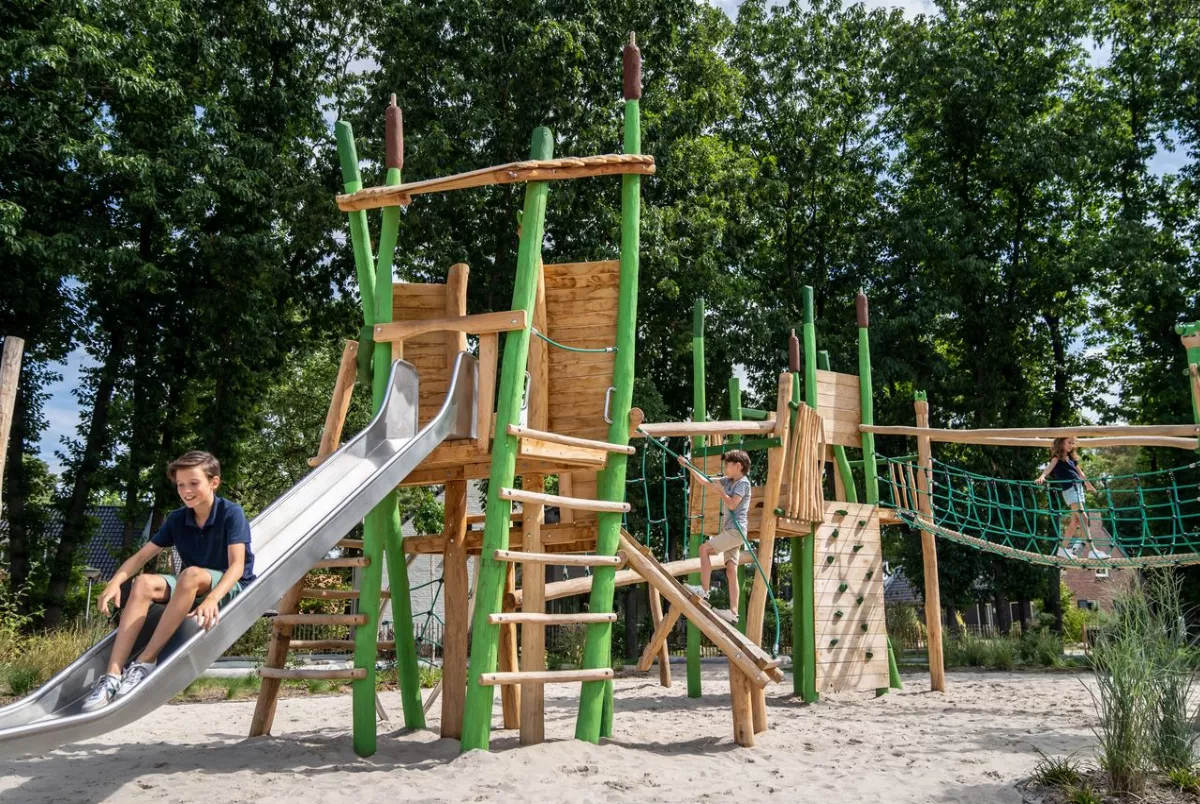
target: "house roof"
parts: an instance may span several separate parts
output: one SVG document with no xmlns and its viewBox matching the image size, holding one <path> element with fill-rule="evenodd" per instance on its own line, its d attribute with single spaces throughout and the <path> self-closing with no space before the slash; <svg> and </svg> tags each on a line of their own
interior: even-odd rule
<svg viewBox="0 0 1200 804">
<path fill-rule="evenodd" d="M 909 604 L 922 603 L 920 592 L 914 588 L 903 572 L 901 568 L 897 567 L 884 579 L 884 588 L 885 604 Z"/>
<path fill-rule="evenodd" d="M 120 565 L 119 555 L 125 526 L 124 517 L 124 507 L 103 505 L 87 509 L 86 515 L 96 520 L 96 527 L 91 537 L 81 548 L 83 564 L 100 570 L 100 580 L 108 581 Z M 52 509 L 49 514 L 45 532 L 46 541 L 51 544 L 56 542 L 62 533 L 63 516 L 60 510 Z M 134 537 L 134 546 L 140 546 L 148 536 L 149 514 L 145 521 Z M 0 541 L 6 541 L 8 534 L 8 522 L 0 519 Z"/>
</svg>

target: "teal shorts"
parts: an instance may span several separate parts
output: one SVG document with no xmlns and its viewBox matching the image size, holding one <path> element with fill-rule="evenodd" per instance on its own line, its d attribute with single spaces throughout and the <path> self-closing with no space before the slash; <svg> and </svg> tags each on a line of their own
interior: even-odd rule
<svg viewBox="0 0 1200 804">
<path fill-rule="evenodd" d="M 243 586 L 240 581 L 235 583 L 231 589 L 219 602 L 218 606 L 223 607 L 243 591 Z M 219 583 L 223 576 L 224 572 L 219 570 L 205 568 L 210 575 L 211 581 L 211 588 L 215 588 Z M 175 575 L 165 574 L 161 576 L 165 581 L 169 587 L 172 598 L 175 591 L 177 580 Z M 193 607 L 201 602 L 202 597 L 197 597 L 193 604 Z"/>
</svg>

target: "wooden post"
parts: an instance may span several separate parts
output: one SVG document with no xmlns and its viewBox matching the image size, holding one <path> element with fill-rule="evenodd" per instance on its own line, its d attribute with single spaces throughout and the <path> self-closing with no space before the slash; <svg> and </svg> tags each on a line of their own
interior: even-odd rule
<svg viewBox="0 0 1200 804">
<path fill-rule="evenodd" d="M 500 625 L 500 637 L 498 662 L 500 672 L 515 672 L 520 671 L 518 649 L 518 626 L 514 623 Z M 502 721 L 504 729 L 518 729 L 520 725 L 520 685 L 504 685 L 501 691 L 502 707 Z M 512 608 L 507 602 L 515 590 L 515 564 L 509 563 L 506 568 L 504 591 L 504 609 L 511 612 Z"/>
<path fill-rule="evenodd" d="M 512 504 L 500 497 L 501 490 L 512 486 L 515 478 L 517 439 L 507 432 L 507 426 L 518 423 L 531 335 L 530 329 L 507 332 L 497 409 L 497 427 L 494 435 L 477 597 L 472 626 L 471 658 L 462 743 L 462 750 L 488 749 L 494 696 L 492 687 L 479 682 L 480 674 L 494 672 L 500 652 L 500 626 L 489 624 L 489 617 L 501 609 L 509 568 L 492 557 L 495 550 L 509 548 Z M 524 311 L 528 319 L 536 302 L 537 280 L 540 265 L 548 187 L 547 181 L 527 183 L 518 250 L 512 309 Z M 550 159 L 553 151 L 553 138 L 549 129 L 540 126 L 532 136 L 530 159 Z"/>
<path fill-rule="evenodd" d="M 249 733 L 249 737 L 262 736 L 270 733 L 277 706 L 279 689 L 282 679 L 263 676 L 261 683 Z M 272 634 L 264 664 L 268 668 L 281 668 L 285 665 L 293 632 L 294 625 L 289 623 L 272 626 Z M 289 590 L 279 604 L 279 614 L 293 614 L 297 612 L 299 602 L 304 586 L 304 579 L 301 580 Z"/>
<path fill-rule="evenodd" d="M 442 697 L 440 733 L 442 737 L 460 739 L 462 732 L 462 720 L 466 694 L 469 622 L 468 618 L 469 586 L 466 545 L 467 483 L 464 479 L 447 482 L 445 489 L 445 545 L 443 555 L 443 587 L 445 619 L 444 623 Z"/>
<path fill-rule="evenodd" d="M 520 720 L 520 745 L 532 745 L 544 742 L 544 686 L 539 683 L 521 683 Z M 545 625 L 538 623 L 524 623 L 521 630 L 521 648 L 522 671 L 545 671 Z M 539 563 L 525 563 L 522 569 L 522 611 L 528 613 L 544 612 L 545 566 Z M 523 552 L 540 554 L 543 550 L 541 528 L 544 506 L 527 502 L 522 509 Z M 523 478 L 523 488 L 540 492 L 544 490 L 544 476 L 528 475 Z"/>
<path fill-rule="evenodd" d="M 735 744 L 744 747 L 753 747 L 755 743 L 755 731 L 752 710 L 752 699 L 751 690 L 754 686 L 746 678 L 733 661 L 729 659 L 728 663 L 731 704 Z"/>
<path fill-rule="evenodd" d="M 660 685 L 666 688 L 670 688 L 672 684 L 667 637 L 669 637 L 669 628 L 658 649 L 656 656 L 659 666 Z M 652 621 L 657 631 L 663 621 L 663 612 L 661 595 L 656 588 L 650 587 L 649 592 L 650 608 L 652 617 Z M 672 626 L 678 621 L 678 616 L 672 622 Z"/>
<path fill-rule="evenodd" d="M 358 341 L 346 340 L 321 437 L 318 456 L 327 456 L 338 449 L 345 420 L 352 398 L 356 372 L 359 347 Z"/>
<path fill-rule="evenodd" d="M 616 340 L 617 352 L 614 358 L 608 439 L 610 443 L 625 446 L 629 440 L 629 419 L 632 403 L 637 345 L 637 315 L 640 245 L 640 205 L 641 175 L 627 174 L 622 176 L 620 264 Z M 603 681 L 587 681 L 582 684 L 575 735 L 577 739 L 597 744 L 603 734 L 611 733 L 612 685 Z M 623 153 L 641 154 L 640 82 L 641 56 L 632 36 L 624 49 L 625 94 Z M 587 625 L 583 665 L 589 669 L 611 668 L 612 624 Z M 621 501 L 625 499 L 627 459 L 609 459 L 597 479 L 597 497 L 606 501 Z M 593 613 L 612 613 L 615 587 L 615 568 L 596 567 L 588 609 Z M 596 554 L 615 556 L 619 542 L 623 514 L 614 512 L 600 512 L 597 517 Z"/>
<path fill-rule="evenodd" d="M 927 630 L 927 646 L 931 685 L 931 690 L 942 692 L 946 691 L 943 652 L 941 608 L 936 539 L 928 530 L 921 529 L 923 562 L 925 615 Z M 932 467 L 931 442 L 928 436 L 917 437 L 919 470 L 916 480 L 920 516 L 932 524 L 931 483 Z M 916 392 L 914 405 L 917 427 L 929 427 L 929 407 L 925 392 Z"/>
<path fill-rule="evenodd" d="M 23 339 L 11 335 L 5 337 L 3 343 L 3 352 L 0 358 L 0 487 L 2 487 L 8 445 L 10 434 L 24 346 Z M 15 456 L 15 460 L 20 460 L 21 456 Z"/>
<path fill-rule="evenodd" d="M 768 469 L 763 494 L 763 502 L 757 555 L 762 576 L 755 572 L 747 604 L 746 637 L 758 646 L 762 641 L 769 580 L 772 574 L 777 518 L 775 511 L 779 503 L 784 465 L 789 448 L 790 403 L 793 390 L 793 375 L 788 371 L 780 375 L 778 382 L 775 435 L 780 439 L 781 447 L 768 449 Z M 751 696 L 753 713 L 753 729 L 755 733 L 766 731 L 767 725 L 765 690 L 748 684 L 746 688 Z M 794 474 L 790 482 L 795 483 Z"/>
</svg>

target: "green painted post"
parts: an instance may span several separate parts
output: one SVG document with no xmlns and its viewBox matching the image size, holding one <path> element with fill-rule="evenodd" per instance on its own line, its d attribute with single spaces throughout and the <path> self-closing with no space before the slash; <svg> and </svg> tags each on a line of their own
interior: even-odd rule
<svg viewBox="0 0 1200 804">
<path fill-rule="evenodd" d="M 1176 333 L 1180 336 L 1186 350 L 1187 373 L 1189 385 L 1192 390 L 1191 395 L 1193 406 L 1194 422 L 1200 426 L 1200 380 L 1193 373 L 1193 367 L 1200 367 L 1200 322 L 1191 322 L 1176 326 Z"/>
<path fill-rule="evenodd" d="M 485 525 L 473 622 L 471 651 L 461 744 L 462 750 L 488 749 L 495 688 L 479 684 L 479 674 L 496 671 L 500 625 L 489 624 L 488 617 L 500 611 L 507 565 L 492 558 L 494 551 L 508 547 L 512 503 L 499 497 L 500 489 L 512 487 L 515 475 L 517 438 L 508 433 L 508 425 L 518 423 L 523 393 L 541 253 L 548 188 L 548 182 L 530 182 L 526 187 L 512 308 L 526 313 L 528 323 L 524 329 L 506 333 L 489 483 Z M 540 126 L 533 132 L 530 158 L 536 160 L 552 159 L 553 154 L 553 136 L 549 129 Z"/>
<path fill-rule="evenodd" d="M 636 332 L 640 244 L 640 175 L 626 174 L 622 177 L 621 197 L 622 215 L 616 355 L 614 361 L 608 442 L 625 446 L 629 440 L 629 415 L 632 403 L 637 345 Z M 632 35 L 623 50 L 624 116 L 623 153 L 641 154 L 640 100 L 641 94 L 641 55 Z M 575 737 L 596 744 L 602 735 L 611 735 L 612 687 L 611 682 L 594 681 L 582 683 Z M 612 623 L 587 626 L 583 660 L 584 668 L 611 667 Z M 627 460 L 610 460 L 598 476 L 597 491 L 600 500 L 624 501 L 625 495 Z M 612 613 L 615 588 L 615 567 L 594 568 L 589 611 L 596 613 Z M 620 513 L 601 512 L 597 516 L 597 555 L 616 555 L 623 518 Z"/>
<path fill-rule="evenodd" d="M 811 535 L 806 538 L 792 538 L 793 555 L 800 555 L 798 578 L 796 564 L 793 559 L 793 590 L 799 590 L 799 606 L 793 605 L 793 652 L 800 652 L 799 672 L 793 671 L 794 692 L 806 703 L 816 702 L 819 698 L 816 686 L 815 604 L 814 600 L 815 558 L 815 539 Z M 817 408 L 817 360 L 813 292 L 812 286 L 806 286 L 803 291 L 804 316 L 803 333 L 804 365 L 804 391 L 806 403 L 813 408 Z M 794 654 L 793 667 L 798 666 Z"/>
<path fill-rule="evenodd" d="M 704 333 L 705 299 L 699 297 L 694 303 L 693 326 L 693 421 L 706 421 L 706 409 Z M 699 698 L 702 694 L 700 657 L 701 645 L 701 632 L 689 619 L 687 626 L 687 676 L 688 698 Z M 697 558 L 703 535 L 690 532 L 692 520 L 689 518 L 689 558 Z M 692 445 L 694 451 L 705 446 L 705 438 L 695 437 Z M 688 583 L 695 585 L 701 583 L 699 572 L 688 575 Z M 696 521 L 703 522 L 703 517 Z"/>
<path fill-rule="evenodd" d="M 860 290 L 856 300 L 856 309 L 859 332 L 859 372 L 862 424 L 873 425 L 873 393 L 870 356 L 868 299 Z M 875 445 L 873 433 L 862 433 L 864 464 L 864 481 L 866 501 L 869 505 L 878 505 L 878 489 Z"/>
<path fill-rule="evenodd" d="M 742 420 L 741 394 L 740 383 L 738 377 L 730 377 L 729 384 L 730 414 L 731 420 L 738 421 Z M 749 597 L 746 591 L 748 589 L 749 575 L 747 566 L 739 564 L 736 571 L 738 576 L 739 588 L 742 592 L 743 600 Z M 737 626 L 739 631 L 744 634 L 746 630 L 747 614 L 748 607 L 744 605 L 739 605 L 739 614 Z M 744 447 L 744 438 L 739 435 L 734 438 L 734 443 L 740 447 Z"/>
<path fill-rule="evenodd" d="M 377 507 L 365 517 L 363 532 L 363 554 L 370 561 L 359 577 L 358 613 L 366 616 L 366 623 L 355 629 L 354 667 L 366 670 L 366 677 L 352 682 L 352 717 L 354 750 L 360 757 L 375 754 L 377 743 L 375 701 L 375 666 L 383 554 L 382 524 Z M 349 213 L 350 232 L 362 302 L 364 327 L 363 333 L 368 345 L 375 312 L 375 275 L 365 211 Z M 339 121 L 335 127 L 339 157 L 345 192 L 350 193 L 361 190 L 362 184 L 352 127 L 348 122 Z M 359 373 L 370 375 L 370 349 L 366 350 L 368 361 L 364 363 L 360 349 Z"/>
<path fill-rule="evenodd" d="M 378 527 L 382 536 L 389 580 L 396 647 L 396 662 L 405 726 L 410 729 L 424 728 L 426 724 L 420 688 L 418 658 L 413 625 L 408 572 L 402 545 L 402 521 L 397 497 L 394 492 L 377 507 Z M 400 207 L 383 208 L 375 281 L 375 324 L 393 321 L 393 285 L 392 266 L 398 238 Z M 386 112 L 386 185 L 393 186 L 402 184 L 403 148 L 402 115 L 393 94 Z M 374 410 L 378 410 L 386 393 L 391 366 L 391 342 L 382 342 L 375 345 L 373 367 L 373 392 Z M 372 644 L 372 667 L 375 660 L 376 645 Z"/>
<path fill-rule="evenodd" d="M 847 502 L 858 503 L 858 498 L 856 486 L 844 445 L 834 445 L 832 449 L 838 472 L 844 488 Z M 818 354 L 818 366 L 821 370 L 830 371 L 830 359 L 827 351 L 821 350 Z"/>
</svg>

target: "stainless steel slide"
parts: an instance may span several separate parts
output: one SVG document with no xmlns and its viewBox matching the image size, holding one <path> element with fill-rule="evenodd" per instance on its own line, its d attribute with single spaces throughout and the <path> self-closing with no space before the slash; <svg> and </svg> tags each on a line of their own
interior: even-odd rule
<svg viewBox="0 0 1200 804">
<path fill-rule="evenodd" d="M 434 419 L 418 431 L 418 379 L 415 367 L 399 360 L 393 365 L 388 392 L 378 416 L 360 433 L 256 517 L 251 525 L 257 579 L 222 610 L 220 623 L 207 633 L 185 626 L 159 661 L 158 667 L 133 693 L 93 713 L 81 713 L 82 702 L 94 681 L 104 672 L 113 639 L 111 634 L 29 697 L 0 709 L 0 757 L 43 752 L 61 745 L 93 737 L 130 723 L 165 703 L 196 679 L 292 586 L 445 439 L 475 437 L 478 364 L 474 357 L 461 352 L 455 361 L 446 400 Z"/>
</svg>

